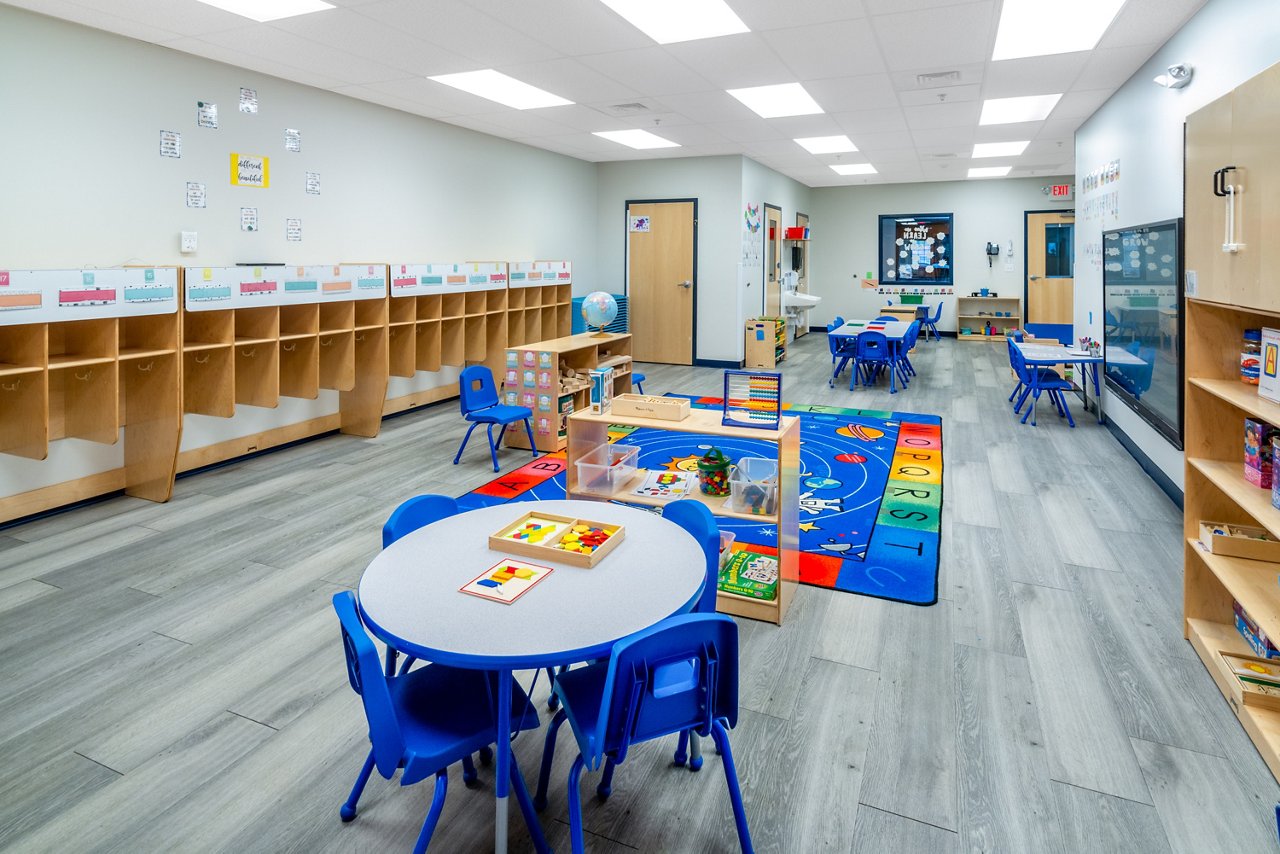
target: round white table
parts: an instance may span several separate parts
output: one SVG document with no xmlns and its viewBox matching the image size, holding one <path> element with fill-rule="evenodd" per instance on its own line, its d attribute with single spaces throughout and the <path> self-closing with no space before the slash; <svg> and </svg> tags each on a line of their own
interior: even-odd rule
<svg viewBox="0 0 1280 854">
<path fill-rule="evenodd" d="M 510 732 L 510 673 L 515 670 L 565 665 L 608 656 L 615 641 L 690 609 L 701 594 L 705 580 L 706 559 L 697 541 L 680 527 L 653 513 L 610 503 L 566 500 L 510 503 L 466 512 L 424 527 L 399 539 L 373 559 L 360 580 L 358 598 L 362 617 L 374 635 L 397 650 L 434 662 L 498 673 L 497 733 Z M 512 603 L 495 602 L 460 592 L 460 588 L 503 559 L 504 553 L 488 549 L 488 537 L 531 511 L 574 517 L 625 526 L 624 539 L 593 568 L 587 569 L 521 555 L 510 556 L 553 567 L 554 572 Z M 497 746 L 495 851 L 506 852 L 510 741 L 500 738 Z"/>
</svg>

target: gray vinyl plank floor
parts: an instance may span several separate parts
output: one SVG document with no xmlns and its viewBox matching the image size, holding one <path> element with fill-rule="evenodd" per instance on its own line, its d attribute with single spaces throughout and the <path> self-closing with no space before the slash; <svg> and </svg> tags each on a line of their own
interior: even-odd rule
<svg viewBox="0 0 1280 854">
<path fill-rule="evenodd" d="M 939 603 L 920 607 L 802 587 L 783 627 L 741 620 L 740 715 L 731 742 L 757 850 L 764 852 L 1277 852 L 1272 814 L 1280 789 L 1181 634 L 1181 514 L 1096 419 L 1078 411 L 1075 430 L 1042 405 L 1038 427 L 1019 425 L 1006 400 L 1010 386 L 1005 348 L 948 342 L 921 344 L 912 358 L 919 375 L 906 390 L 827 388 L 830 363 L 824 335 L 796 341 L 782 370 L 789 401 L 942 415 L 946 482 Z M 406 788 L 373 775 L 354 823 L 343 825 L 336 814 L 368 749 L 360 700 L 349 690 L 329 598 L 353 586 L 380 546 L 380 524 L 399 501 L 424 491 L 460 494 L 493 478 L 482 444 L 450 464 L 463 427 L 452 401 L 387 420 L 376 439 L 335 435 L 183 478 L 168 505 L 118 497 L 0 530 L 0 851 L 409 851 L 430 802 L 429 784 Z M 581 791 L 589 852 L 714 852 L 738 850 L 720 759 L 708 743 L 700 773 L 672 767 L 673 738 L 636 747 L 616 775 L 611 799 L 595 799 L 596 774 L 584 775 Z M 467 789 L 456 766 L 432 851 L 483 852 L 492 848 L 493 768 Z M 567 774 L 574 752 L 571 733 L 562 729 L 542 824 L 553 847 L 569 847 Z M 710 369 L 645 364 L 647 393 L 720 394 L 721 373 Z M 515 754 L 532 787 L 542 751 L 542 732 L 517 738 Z M 512 808 L 512 851 L 531 850 L 527 829 Z M 527 463 L 529 454 L 508 449 L 499 456 L 505 472 Z M 545 677 L 534 697 L 544 709 Z"/>
</svg>

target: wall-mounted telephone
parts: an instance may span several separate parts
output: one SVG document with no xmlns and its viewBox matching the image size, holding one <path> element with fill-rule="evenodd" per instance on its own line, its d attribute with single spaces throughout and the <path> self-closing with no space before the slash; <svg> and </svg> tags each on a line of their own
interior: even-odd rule
<svg viewBox="0 0 1280 854">
<path fill-rule="evenodd" d="M 1001 254 L 1001 249 L 997 243 L 989 242 L 986 245 L 986 253 L 988 257 L 989 267 L 991 267 L 993 263 L 993 258 Z"/>
</svg>

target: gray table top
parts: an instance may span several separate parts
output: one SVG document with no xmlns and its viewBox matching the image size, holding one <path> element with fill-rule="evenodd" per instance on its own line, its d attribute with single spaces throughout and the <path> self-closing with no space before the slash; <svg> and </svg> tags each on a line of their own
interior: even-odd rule
<svg viewBox="0 0 1280 854">
<path fill-rule="evenodd" d="M 828 334 L 835 337 L 855 337 L 861 333 L 868 330 L 868 326 L 873 324 L 877 327 L 869 331 L 882 332 L 889 340 L 900 340 L 904 338 L 910 326 L 909 322 L 899 320 L 878 322 L 871 320 L 851 319 Z"/>
<path fill-rule="evenodd" d="M 698 543 L 680 527 L 654 513 L 599 501 L 543 501 L 511 503 L 466 512 L 419 529 L 395 542 L 372 561 L 361 578 L 357 595 L 366 622 L 375 635 L 399 649 L 430 661 L 484 669 L 518 669 L 566 664 L 606 655 L 615 641 L 688 609 L 704 587 L 706 560 Z M 488 537 L 532 510 L 625 526 L 624 539 L 593 568 L 588 569 L 517 555 L 507 555 L 554 568 L 554 572 L 510 605 L 462 593 L 459 589 L 505 557 L 505 553 L 488 549 Z"/>
</svg>

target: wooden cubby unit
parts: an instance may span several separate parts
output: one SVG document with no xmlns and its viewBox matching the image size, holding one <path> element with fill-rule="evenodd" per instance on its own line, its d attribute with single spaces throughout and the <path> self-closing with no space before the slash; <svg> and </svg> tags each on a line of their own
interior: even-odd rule
<svg viewBox="0 0 1280 854">
<path fill-rule="evenodd" d="M 355 304 L 351 302 L 320 304 L 320 335 L 350 331 L 355 328 Z"/>
<path fill-rule="evenodd" d="M 391 325 L 388 329 L 388 354 L 389 372 L 390 376 L 413 377 L 417 370 L 415 361 L 416 355 L 416 338 L 417 332 L 414 324 L 408 325 Z"/>
<path fill-rule="evenodd" d="M 427 320 L 440 320 L 443 316 L 443 295 L 427 295 L 414 298 L 404 298 L 412 301 L 416 298 L 417 308 L 417 317 L 418 321 Z"/>
<path fill-rule="evenodd" d="M 959 339 L 965 341 L 979 341 L 1003 343 L 1007 340 L 1003 330 L 1014 328 L 1021 329 L 1023 325 L 1021 314 L 1021 300 L 1016 297 L 1002 297 L 998 296 L 980 297 L 957 297 L 957 334 Z M 988 336 L 982 333 L 988 321 L 992 324 L 993 334 Z M 958 331 L 964 328 L 974 330 L 969 334 L 963 334 Z M 1009 312 L 1009 316 L 997 316 L 992 313 L 997 312 Z"/>
<path fill-rule="evenodd" d="M 310 336 L 315 336 L 319 331 L 319 306 L 314 304 L 284 306 L 280 308 L 279 340 L 284 341 Z"/>
<path fill-rule="evenodd" d="M 440 359 L 441 364 L 460 367 L 465 365 L 465 322 L 462 317 L 456 318 L 445 318 L 440 325 L 441 332 Z"/>
<path fill-rule="evenodd" d="M 1269 238 L 1280 222 L 1272 201 L 1280 195 L 1280 169 L 1274 157 L 1275 132 L 1280 129 L 1280 66 L 1275 66 L 1189 116 L 1186 125 L 1186 266 L 1189 285 L 1185 306 L 1185 349 L 1184 632 L 1273 774 L 1280 779 L 1280 711 L 1238 703 L 1235 680 L 1220 653 L 1255 654 L 1235 627 L 1233 601 L 1238 602 L 1269 638 L 1280 638 L 1280 562 L 1255 561 L 1206 553 L 1199 543 L 1201 521 L 1232 522 L 1260 527 L 1280 538 L 1280 510 L 1271 505 L 1271 492 L 1254 486 L 1244 478 L 1244 419 L 1252 417 L 1280 426 L 1280 405 L 1258 395 L 1258 387 L 1240 382 L 1240 343 L 1245 329 L 1280 328 L 1280 296 L 1267 277 L 1276 243 Z M 1236 203 L 1237 252 L 1223 250 L 1227 199 L 1213 194 L 1214 172 L 1233 165 L 1225 181 L 1245 188 Z"/>
<path fill-rule="evenodd" d="M 323 333 L 319 336 L 319 370 L 320 384 L 322 388 L 348 391 L 354 388 L 356 379 L 355 360 L 355 331 Z"/>
<path fill-rule="evenodd" d="M 235 396 L 235 378 L 232 344 L 222 345 L 202 345 L 192 350 L 184 346 L 183 361 L 182 405 L 184 412 L 227 418 L 234 416 Z"/>
<path fill-rule="evenodd" d="M 278 339 L 246 339 L 242 341 L 238 338 L 234 351 L 234 375 L 235 403 L 270 408 L 277 407 L 280 389 Z"/>
<path fill-rule="evenodd" d="M 417 323 L 416 348 L 416 369 L 421 371 L 436 372 L 440 370 L 442 365 L 442 328 L 444 321 L 437 320 Z"/>
<path fill-rule="evenodd" d="M 442 317 L 447 319 L 450 318 L 461 318 L 466 314 L 465 309 L 466 293 L 449 293 L 442 296 Z"/>
<path fill-rule="evenodd" d="M 643 482 L 648 472 L 642 469 L 607 496 L 579 490 L 577 461 L 607 441 L 610 425 L 752 440 L 771 444 L 773 449 L 762 449 L 758 456 L 771 457 L 778 462 L 777 513 L 771 516 L 752 515 L 738 512 L 726 506 L 726 498 L 706 496 L 696 490 L 683 500 L 696 500 L 706 505 L 714 515 L 755 520 L 778 526 L 779 593 L 773 601 L 758 600 L 720 591 L 717 595 L 717 609 L 721 612 L 781 624 L 799 581 L 799 421 L 797 417 L 783 417 L 779 427 L 774 430 L 723 426 L 721 410 L 692 409 L 684 420 L 677 421 L 576 411 L 568 417 L 567 466 L 567 497 L 571 499 L 609 500 L 661 507 L 664 502 L 632 494 L 631 490 Z"/>
<path fill-rule="evenodd" d="M 280 395 L 293 398 L 314 399 L 318 397 L 320 385 L 319 356 L 319 345 L 317 336 L 313 335 L 286 338 L 282 335 L 279 346 Z"/>
</svg>

